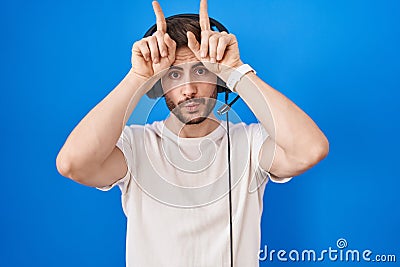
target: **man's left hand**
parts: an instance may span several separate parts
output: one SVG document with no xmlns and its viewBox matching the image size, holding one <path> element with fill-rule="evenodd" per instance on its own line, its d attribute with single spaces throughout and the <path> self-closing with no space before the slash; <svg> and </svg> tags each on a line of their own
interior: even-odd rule
<svg viewBox="0 0 400 267">
<path fill-rule="evenodd" d="M 225 31 L 221 32 L 212 31 L 210 25 L 207 9 L 207 0 L 201 0 L 200 5 L 199 21 L 201 29 L 201 44 L 196 40 L 195 36 L 191 31 L 187 32 L 188 41 L 188 45 L 197 58 L 199 60 L 210 70 L 218 75 L 225 69 L 234 69 L 244 64 L 240 59 L 240 57 L 237 40 L 235 35 L 226 33 Z"/>
</svg>

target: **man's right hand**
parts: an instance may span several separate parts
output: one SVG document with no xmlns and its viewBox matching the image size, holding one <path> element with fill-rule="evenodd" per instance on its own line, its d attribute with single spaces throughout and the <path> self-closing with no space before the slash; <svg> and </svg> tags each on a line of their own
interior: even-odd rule
<svg viewBox="0 0 400 267">
<path fill-rule="evenodd" d="M 175 60 L 176 42 L 166 33 L 167 27 L 164 15 L 158 1 L 153 1 L 152 4 L 156 17 L 157 31 L 151 36 L 142 39 L 134 43 L 132 50 L 132 70 L 134 74 L 141 78 L 146 80 L 161 71 L 169 68 Z"/>
</svg>

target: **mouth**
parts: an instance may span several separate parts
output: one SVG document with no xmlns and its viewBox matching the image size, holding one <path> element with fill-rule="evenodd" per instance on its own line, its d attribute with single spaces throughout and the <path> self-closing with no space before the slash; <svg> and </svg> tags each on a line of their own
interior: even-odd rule
<svg viewBox="0 0 400 267">
<path fill-rule="evenodd" d="M 193 102 L 189 102 L 187 103 L 186 103 L 182 106 L 190 113 L 192 113 L 198 111 L 200 104 L 201 103 Z"/>
<path fill-rule="evenodd" d="M 201 104 L 204 104 L 205 100 L 201 98 L 192 98 L 194 99 L 189 99 L 179 102 L 178 104 L 180 108 L 189 113 L 194 113 L 199 111 Z"/>
</svg>

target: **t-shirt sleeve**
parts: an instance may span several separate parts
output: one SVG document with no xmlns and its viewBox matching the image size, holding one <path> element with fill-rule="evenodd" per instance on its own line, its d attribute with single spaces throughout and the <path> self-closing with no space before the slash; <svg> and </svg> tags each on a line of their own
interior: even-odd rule
<svg viewBox="0 0 400 267">
<path fill-rule="evenodd" d="M 252 149 L 252 153 L 253 161 L 255 162 L 255 166 L 257 166 L 257 172 L 256 170 L 257 175 L 261 176 L 262 177 L 267 178 L 273 182 L 278 183 L 285 183 L 291 180 L 294 177 L 287 177 L 285 178 L 277 177 L 272 174 L 266 170 L 262 169 L 259 163 L 258 156 L 263 143 L 267 139 L 269 135 L 268 133 L 263 126 L 259 123 L 253 123 L 248 126 L 250 127 L 249 128 L 251 133 L 252 141 L 251 139 Z"/>
<path fill-rule="evenodd" d="M 131 139 L 131 134 L 132 136 L 131 130 L 129 126 L 125 126 L 123 131 L 116 145 L 121 151 L 123 153 L 127 166 L 127 172 L 124 177 L 123 177 L 112 184 L 107 186 L 101 187 L 95 187 L 98 189 L 102 191 L 108 191 L 110 190 L 117 185 L 120 189 L 123 194 L 127 193 L 128 188 L 131 178 L 131 168 L 133 161 L 133 153 Z"/>
</svg>

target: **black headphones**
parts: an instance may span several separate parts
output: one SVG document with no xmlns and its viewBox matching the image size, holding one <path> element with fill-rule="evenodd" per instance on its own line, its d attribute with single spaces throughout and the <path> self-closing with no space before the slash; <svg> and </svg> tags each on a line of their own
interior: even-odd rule
<svg viewBox="0 0 400 267">
<path fill-rule="evenodd" d="M 158 80 L 154 85 L 151 90 L 150 90 L 146 93 L 149 98 L 155 99 L 164 95 L 161 83 L 161 80 Z M 212 30 L 217 30 L 220 32 L 224 31 L 228 33 L 229 33 L 225 26 L 224 26 L 219 22 L 213 18 L 209 18 L 210 22 L 210 26 Z M 199 21 L 199 15 L 197 14 L 177 14 L 179 15 L 174 15 L 166 18 L 166 21 L 176 18 L 188 18 L 197 21 Z M 225 82 L 223 82 L 218 76 L 217 81 L 217 89 L 218 93 L 226 92 L 230 93 L 231 92 L 227 87 Z M 151 28 L 147 30 L 143 37 L 144 38 L 151 36 L 155 33 L 157 29 L 157 25 L 155 23 Z"/>
</svg>

